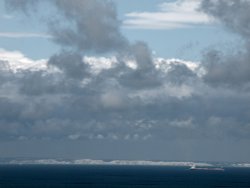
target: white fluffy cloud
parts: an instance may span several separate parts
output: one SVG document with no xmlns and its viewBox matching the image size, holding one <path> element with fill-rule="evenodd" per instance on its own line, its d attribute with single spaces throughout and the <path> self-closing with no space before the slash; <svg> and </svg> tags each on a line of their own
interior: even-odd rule
<svg viewBox="0 0 250 188">
<path fill-rule="evenodd" d="M 47 60 L 45 59 L 37 60 L 33 60 L 29 58 L 28 58 L 20 52 L 18 51 L 8 51 L 4 49 L 0 49 L 0 60 L 4 62 L 6 62 L 7 67 L 11 69 L 12 71 L 16 72 L 19 70 L 45 70 L 47 67 Z"/>
<path fill-rule="evenodd" d="M 155 12 L 132 12 L 126 14 L 126 18 L 124 22 L 124 26 L 128 28 L 145 29 L 170 29 L 187 27 L 191 27 L 195 25 L 204 24 L 208 24 L 212 22 L 212 19 L 207 15 L 199 10 L 200 2 L 199 0 L 179 0 L 171 2 L 166 2 L 159 5 L 159 10 Z"/>
</svg>

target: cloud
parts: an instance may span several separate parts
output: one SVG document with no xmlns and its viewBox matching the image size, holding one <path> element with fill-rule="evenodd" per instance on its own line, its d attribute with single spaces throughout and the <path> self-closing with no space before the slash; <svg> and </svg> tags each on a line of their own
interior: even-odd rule
<svg viewBox="0 0 250 188">
<path fill-rule="evenodd" d="M 201 4 L 201 7 L 204 12 L 212 16 L 216 19 L 217 19 L 229 29 L 245 37 L 250 37 L 249 26 L 250 28 L 249 22 L 247 21 L 249 18 L 249 8 L 250 2 L 247 0 L 240 0 L 236 1 L 230 0 L 219 0 L 221 1 L 215 0 L 209 0 L 207 1 L 203 0 Z"/>
<path fill-rule="evenodd" d="M 117 58 L 115 56 L 109 57 L 111 58 L 105 57 L 100 57 L 90 56 L 86 56 L 83 58 L 83 62 L 84 62 L 89 65 L 92 70 L 91 72 L 95 74 L 97 74 L 101 72 L 102 70 L 109 69 L 116 65 L 118 62 Z"/>
<path fill-rule="evenodd" d="M 192 118 L 187 118 L 189 119 L 181 120 L 176 120 L 170 123 L 171 126 L 182 128 L 194 128 L 194 124 L 191 122 L 193 121 Z"/>
<path fill-rule="evenodd" d="M 159 5 L 159 10 L 156 12 L 135 12 L 127 13 L 125 21 L 123 23 L 125 28 L 144 29 L 173 29 L 187 27 L 191 27 L 199 25 L 208 24 L 212 22 L 212 20 L 209 16 L 204 13 L 199 11 L 200 1 L 192 0 L 177 0 L 179 1 L 167 2 L 163 3 Z"/>
<path fill-rule="evenodd" d="M 5 61 L 8 62 L 8 68 L 15 72 L 16 72 L 19 70 L 45 70 L 47 67 L 47 61 L 46 59 L 42 59 L 35 61 L 24 56 L 21 52 L 17 51 L 8 51 L 0 48 L 0 57 L 1 61 Z"/>
<path fill-rule="evenodd" d="M 115 6 L 111 1 L 87 0 L 77 0 L 71 1 L 65 0 L 39 1 L 27 1 L 11 0 L 9 1 L 5 1 L 6 6 L 11 10 L 15 10 L 22 11 L 27 14 L 34 14 L 43 21 L 47 25 L 50 36 L 51 35 L 54 42 L 62 46 L 67 46 L 74 49 L 82 51 L 106 52 L 113 51 L 126 47 L 127 43 L 126 39 L 121 34 L 119 29 L 120 23 L 117 17 Z M 46 14 L 38 8 L 42 6 L 49 6 L 53 10 L 51 14 Z"/>
<path fill-rule="evenodd" d="M 130 63 L 132 61 L 136 62 L 136 69 L 131 68 L 128 63 L 125 63 L 126 69 L 122 69 L 122 74 L 120 74 L 118 78 L 120 83 L 127 87 L 138 88 L 158 87 L 162 84 L 156 72 L 156 68 L 153 62 L 152 55 L 150 50 L 146 43 L 142 42 L 138 42 L 134 44 L 133 44 L 128 55 L 127 54 Z"/>
<path fill-rule="evenodd" d="M 4 14 L 0 16 L 1 19 L 4 19 L 9 20 L 14 18 L 12 15 Z"/>
<path fill-rule="evenodd" d="M 124 107 L 126 104 L 126 96 L 123 95 L 123 93 L 116 91 L 109 91 L 105 93 L 101 96 L 101 100 L 105 108 L 117 108 Z"/>
<path fill-rule="evenodd" d="M 248 89 L 250 81 L 249 73 L 250 69 L 250 47 L 249 39 L 250 39 L 249 27 L 249 23 L 250 22 L 246 21 L 250 19 L 249 9 L 250 7 L 250 1 L 241 0 L 237 1 L 227 0 L 215 1 L 209 0 L 207 1 L 203 0 L 201 6 L 201 10 L 218 20 L 221 23 L 230 31 L 240 36 L 243 43 L 239 48 L 232 47 L 231 51 L 229 53 L 214 49 L 206 51 L 204 54 L 203 59 L 204 64 L 206 64 L 206 69 L 207 73 L 204 78 L 207 82 L 213 85 L 218 86 L 233 87 L 237 87 L 241 89 Z"/>
<path fill-rule="evenodd" d="M 37 33 L 21 32 L 0 32 L 0 37 L 3 38 L 51 38 L 51 36 L 47 34 L 43 33 Z"/>
<path fill-rule="evenodd" d="M 38 14 L 45 22 L 52 37 L 52 40 L 62 47 L 62 52 L 51 57 L 48 64 L 58 68 L 65 73 L 69 78 L 82 79 L 84 76 L 89 78 L 88 71 L 83 70 L 87 67 L 82 61 L 80 56 L 84 53 L 89 52 L 103 53 L 108 52 L 118 54 L 120 63 L 117 67 L 120 67 L 118 78 L 120 83 L 122 83 L 128 87 L 155 87 L 155 85 L 159 86 L 161 83 L 155 74 L 151 51 L 144 42 L 137 42 L 134 44 L 129 44 L 128 40 L 120 33 L 120 22 L 117 17 L 114 4 L 110 1 L 86 0 L 82 1 L 82 0 L 69 1 L 65 0 L 41 1 L 24 1 L 22 2 L 15 0 L 10 1 L 5 1 L 7 7 L 16 10 L 21 11 L 27 14 Z M 43 3 L 48 3 L 56 9 L 53 14 L 57 14 L 55 16 L 45 15 L 38 10 L 34 12 L 34 8 L 38 8 Z M 132 70 L 128 65 L 130 64 L 123 65 L 124 59 L 128 63 L 127 59 L 136 62 L 137 68 Z M 114 70 L 118 73 L 118 68 Z M 95 15 L 97 11 L 99 15 Z"/>
<path fill-rule="evenodd" d="M 71 134 L 73 135 L 69 135 L 68 138 L 72 140 L 76 140 L 80 138 L 81 135 L 77 134 Z"/>
<path fill-rule="evenodd" d="M 68 52 L 64 51 L 59 54 L 55 55 L 54 55 L 49 59 L 48 64 L 49 66 L 53 66 L 59 69 L 64 72 L 67 77 L 74 79 L 82 79 L 87 76 L 88 76 L 88 71 L 85 69 L 88 69 L 88 66 L 82 61 L 82 57 L 80 54 L 73 52 Z"/>
<path fill-rule="evenodd" d="M 228 143 L 235 140 L 249 144 L 249 101 L 250 93 L 246 86 L 248 82 L 248 47 L 242 51 L 242 56 L 231 54 L 233 59 L 216 52 L 209 52 L 202 62 L 193 62 L 176 59 L 153 58 L 150 49 L 146 43 L 140 41 L 130 44 L 120 31 L 120 22 L 117 18 L 114 5 L 109 1 L 87 0 L 77 0 L 73 1 L 61 0 L 44 1 L 22 0 L 6 0 L 6 4 L 10 8 L 33 15 L 39 15 L 41 23 L 46 25 L 53 41 L 61 47 L 61 51 L 46 60 L 33 60 L 16 51 L 12 52 L 0 49 L 0 140 L 0 148 L 7 148 L 2 144 L 11 142 L 21 144 L 30 143 L 48 140 L 63 143 L 82 143 L 88 149 L 78 146 L 89 154 L 94 150 L 105 156 L 112 156 L 115 147 L 124 150 L 125 155 L 133 157 L 140 156 L 140 151 L 148 151 L 149 146 L 154 151 L 158 150 L 163 156 L 163 146 L 167 145 L 171 152 L 176 144 L 183 149 L 188 146 L 192 149 L 183 153 L 190 154 L 194 159 L 197 153 L 203 156 L 214 149 L 214 143 Z M 180 12 L 175 4 L 170 3 L 163 6 L 164 11 Z M 39 8 L 49 5 L 55 17 L 49 16 Z M 187 14 L 191 14 L 186 7 L 188 2 L 178 1 L 182 10 Z M 233 151 L 245 152 L 245 147 L 238 148 L 236 143 Z M 221 87 L 221 83 L 227 83 L 238 87 Z M 234 70 L 243 72 L 234 72 L 233 79 L 224 77 L 231 74 Z M 223 144 L 216 146 L 215 151 L 221 151 Z M 237 59 L 239 67 L 230 68 Z M 245 34 L 238 32 L 243 39 L 247 39 Z M 131 152 L 129 148 L 133 148 L 138 153 Z M 198 6 L 192 1 L 192 7 Z M 226 64 L 225 68 L 218 61 Z M 190 151 L 197 151 L 193 155 Z M 191 148 L 196 145 L 198 149 Z"/>
<path fill-rule="evenodd" d="M 159 138 L 175 139 L 179 137 L 186 138 L 201 138 L 201 135 L 211 138 L 220 138 L 222 134 L 226 137 L 233 135 L 235 138 L 248 136 L 248 125 L 249 117 L 247 113 L 241 114 L 248 111 L 248 104 L 249 92 L 239 94 L 236 90 L 216 89 L 205 84 L 199 73 L 201 63 L 172 59 L 151 59 L 149 64 L 142 60 L 142 64 L 138 64 L 139 68 L 134 70 L 125 65 L 128 63 L 114 61 L 114 57 L 99 58 L 87 56 L 83 57 L 66 52 L 55 57 L 54 61 L 56 68 L 49 61 L 40 68 L 40 64 L 33 60 L 27 58 L 19 52 L 10 52 L 2 50 L 2 56 L 5 65 L 1 68 L 1 79 L 0 89 L 2 98 L 0 102 L 2 107 L 0 127 L 1 131 L 1 138 L 6 140 L 24 138 L 25 140 L 42 139 L 100 140 L 111 140 L 124 141 L 128 140 L 138 142 L 152 140 Z M 142 78 L 120 77 L 119 74 L 131 74 L 135 71 L 141 72 L 154 71 L 152 76 L 157 74 L 157 78 L 144 77 L 145 82 L 139 80 Z M 15 71 L 16 67 L 6 68 L 13 62 L 17 63 L 27 62 L 36 64 L 37 70 L 32 66 L 26 66 Z M 96 68 L 88 68 L 93 62 L 101 64 L 96 73 Z M 151 79 L 160 81 L 161 85 L 148 84 Z M 145 54 L 144 47 L 140 47 L 136 54 Z M 124 84 L 124 78 L 131 81 Z M 138 79 L 143 85 L 138 84 Z M 72 61 L 77 57 L 77 61 Z"/>
<path fill-rule="evenodd" d="M 74 1 L 60 0 L 56 0 L 55 4 L 61 12 L 64 18 L 66 18 L 60 21 L 58 26 L 54 27 L 54 23 L 50 25 L 50 29 L 52 33 L 55 38 L 54 40 L 60 44 L 72 46 L 76 46 L 78 49 L 85 50 L 93 50 L 99 52 L 107 52 L 107 51 L 121 48 L 126 45 L 126 41 L 118 29 L 120 24 L 116 14 L 116 11 L 113 3 L 109 1 L 93 1 L 87 0 L 83 1 L 79 0 Z M 69 27 L 64 28 L 59 26 L 65 23 L 65 19 L 71 23 L 73 21 L 73 29 L 69 29 Z M 98 14 L 95 13 L 98 12 Z"/>
</svg>

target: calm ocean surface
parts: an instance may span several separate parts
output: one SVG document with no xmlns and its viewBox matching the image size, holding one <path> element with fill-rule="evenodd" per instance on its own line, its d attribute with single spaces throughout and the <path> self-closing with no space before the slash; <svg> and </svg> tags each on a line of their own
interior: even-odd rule
<svg viewBox="0 0 250 188">
<path fill-rule="evenodd" d="M 250 168 L 225 168 L 225 171 L 219 171 L 191 170 L 187 167 L 174 167 L 140 166 L 109 166 L 59 165 L 0 165 L 0 188 L 81 188 L 79 187 L 88 188 L 128 188 L 132 187 L 139 188 L 172 188 L 187 187 L 191 188 L 222 187 L 250 187 Z"/>
</svg>

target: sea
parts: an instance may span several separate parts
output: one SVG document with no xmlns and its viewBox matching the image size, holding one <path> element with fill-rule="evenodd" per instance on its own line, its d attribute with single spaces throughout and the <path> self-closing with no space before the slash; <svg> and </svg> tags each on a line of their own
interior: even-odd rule
<svg viewBox="0 0 250 188">
<path fill-rule="evenodd" d="M 230 187 L 235 188 L 243 188 L 250 187 L 250 168 L 225 167 L 224 171 L 208 170 L 192 170 L 188 167 L 151 166 L 115 165 L 36 165 L 19 165 L 15 164 L 13 165 L 7 164 L 9 165 L 0 165 L 0 188 L 185 188 L 209 188 L 213 187 L 220 188 L 226 188 Z"/>
</svg>

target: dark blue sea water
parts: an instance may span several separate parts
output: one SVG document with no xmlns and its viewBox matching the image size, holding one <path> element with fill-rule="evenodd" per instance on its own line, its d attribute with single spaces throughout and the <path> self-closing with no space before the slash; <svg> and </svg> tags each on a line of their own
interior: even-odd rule
<svg viewBox="0 0 250 188">
<path fill-rule="evenodd" d="M 59 165 L 0 165 L 0 188 L 81 188 L 79 187 L 88 188 L 176 188 L 185 187 L 189 188 L 226 187 L 250 187 L 250 169 L 246 168 L 225 168 L 225 171 L 209 171 L 189 170 L 188 167 L 177 167 L 143 166 L 109 166 Z"/>
</svg>

